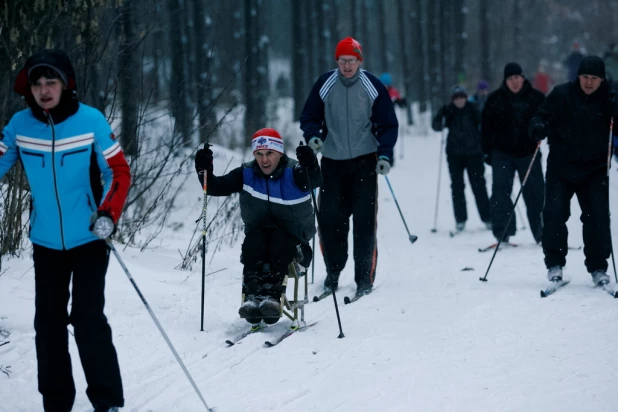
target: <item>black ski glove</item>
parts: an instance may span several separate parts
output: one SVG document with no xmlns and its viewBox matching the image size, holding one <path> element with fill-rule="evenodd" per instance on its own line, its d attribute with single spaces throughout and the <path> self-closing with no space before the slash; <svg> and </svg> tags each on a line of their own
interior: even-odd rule
<svg viewBox="0 0 618 412">
<path fill-rule="evenodd" d="M 544 124 L 538 124 L 534 126 L 530 132 L 530 137 L 536 142 L 538 142 L 542 140 L 547 136 L 547 132 L 546 128 Z"/>
<path fill-rule="evenodd" d="M 195 168 L 197 172 L 202 172 L 200 171 L 206 170 L 212 173 L 213 167 L 213 153 L 209 146 L 205 145 L 203 149 L 198 150 L 195 157 Z"/>
<path fill-rule="evenodd" d="M 313 150 L 310 146 L 304 145 L 299 145 L 296 150 L 296 155 L 299 163 L 301 167 L 306 168 L 311 168 L 317 163 L 317 159 Z"/>
</svg>

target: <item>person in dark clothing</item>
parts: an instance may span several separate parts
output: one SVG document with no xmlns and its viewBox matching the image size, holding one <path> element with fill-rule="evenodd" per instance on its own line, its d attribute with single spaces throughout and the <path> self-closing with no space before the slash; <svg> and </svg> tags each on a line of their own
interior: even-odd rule
<svg viewBox="0 0 618 412">
<path fill-rule="evenodd" d="M 571 82 L 577 80 L 578 76 L 577 74 L 579 66 L 585 55 L 580 51 L 580 44 L 577 42 L 573 42 L 572 48 L 572 52 L 568 55 L 564 61 L 564 64 L 567 70 L 568 81 Z"/>
<path fill-rule="evenodd" d="M 263 319 L 267 323 L 276 323 L 280 316 L 280 299 L 286 288 L 282 283 L 288 271 L 288 266 L 294 259 L 304 267 L 308 267 L 312 258 L 312 251 L 309 242 L 316 233 L 314 213 L 310 195 L 311 189 L 321 186 L 322 178 L 317 159 L 312 149 L 308 146 L 301 145 L 296 150 L 298 162 L 284 155 L 283 139 L 276 130 L 269 128 L 257 130 L 252 139 L 252 148 L 255 159 L 235 169 L 223 176 L 213 176 L 213 151 L 207 147 L 196 151 L 195 168 L 202 186 L 205 170 L 207 174 L 207 194 L 213 196 L 228 196 L 234 193 L 240 193 L 240 205 L 241 217 L 245 225 L 245 238 L 242 246 L 243 280 L 243 292 L 245 300 L 239 310 L 239 316 L 256 325 Z M 262 270 L 267 262 L 270 270 Z"/>
<path fill-rule="evenodd" d="M 485 80 L 480 80 L 477 85 L 477 89 L 475 94 L 470 98 L 471 102 L 475 104 L 478 109 L 480 113 L 482 113 L 489 94 L 489 83 Z"/>
<path fill-rule="evenodd" d="M 451 181 L 451 186 L 455 219 L 457 231 L 463 231 L 467 218 L 467 211 L 464 191 L 465 187 L 464 178 L 464 172 L 467 168 L 468 176 L 475 198 L 479 214 L 488 229 L 491 229 L 490 203 L 488 197 L 484 175 L 484 165 L 480 134 L 480 112 L 473 103 L 467 102 L 467 94 L 464 87 L 458 85 L 453 88 L 451 96 L 451 103 L 440 108 L 433 120 L 432 127 L 434 131 L 441 131 L 445 125 L 449 131 L 446 148 L 447 159 Z"/>
<path fill-rule="evenodd" d="M 566 223 L 570 216 L 570 202 L 573 195 L 577 196 L 582 212 L 581 218 L 583 229 L 585 264 L 595 284 L 601 285 L 609 282 L 607 270 L 611 247 L 608 188 L 609 132 L 611 117 L 618 117 L 618 107 L 615 96 L 610 90 L 605 80 L 605 66 L 603 60 L 596 56 L 587 56 L 582 61 L 578 70 L 578 80 L 557 86 L 548 96 L 530 122 L 530 136 L 538 142 L 548 136 L 550 151 L 547 164 L 547 182 L 543 217 L 544 221 L 542 243 L 549 280 L 562 281 L 562 269 L 566 263 L 568 233 Z"/>
<path fill-rule="evenodd" d="M 544 95 L 537 90 L 533 89 L 529 81 L 524 77 L 521 67 L 516 63 L 508 63 L 504 69 L 504 80 L 500 88 L 490 94 L 482 114 L 482 144 L 486 162 L 492 166 L 493 175 L 491 205 L 492 225 L 493 233 L 497 240 L 502 236 L 514 207 L 511 197 L 515 172 L 517 172 L 522 182 L 531 163 L 536 144 L 528 138 L 528 125 L 532 116 L 544 100 Z M 542 221 L 541 216 L 544 199 L 544 184 L 540 150 L 532 166 L 528 180 L 523 190 L 523 196 L 527 209 L 527 214 L 532 234 L 537 243 L 541 242 Z M 509 237 L 514 235 L 516 231 L 515 219 L 512 218 L 503 240 L 508 244 Z"/>
<path fill-rule="evenodd" d="M 72 324 L 84 374 L 88 383 L 87 396 L 97 412 L 116 410 L 124 405 L 123 389 L 117 354 L 112 341 L 112 331 L 104 313 L 105 299 L 105 282 L 110 250 L 105 240 L 114 233 L 130 188 L 130 169 L 122 151 L 104 115 L 94 108 L 77 101 L 75 73 L 69 57 L 63 51 L 43 49 L 29 57 L 15 79 L 14 90 L 25 99 L 29 107 L 16 113 L 0 134 L 0 179 L 20 160 L 30 185 L 32 201 L 29 236 L 32 242 L 35 279 L 35 341 L 38 369 L 38 388 L 43 397 L 44 411 L 71 411 L 76 393 L 69 350 L 68 324 Z M 66 312 L 72 291 L 71 313 Z"/>
<path fill-rule="evenodd" d="M 344 269 L 348 256 L 348 237 L 350 216 L 353 215 L 355 278 L 358 296 L 371 292 L 375 278 L 377 259 L 377 174 L 387 175 L 390 170 L 393 160 L 393 148 L 397 140 L 398 123 L 389 93 L 379 79 L 369 72 L 360 69 L 363 56 L 360 43 L 349 36 L 338 43 L 335 53 L 338 68 L 320 76 L 312 89 L 301 114 L 300 123 L 305 138 L 313 149 L 322 153 L 322 169 L 324 184 L 320 189 L 319 234 L 326 265 L 327 276 L 324 284 L 326 294 L 337 289 L 340 272 Z"/>
</svg>

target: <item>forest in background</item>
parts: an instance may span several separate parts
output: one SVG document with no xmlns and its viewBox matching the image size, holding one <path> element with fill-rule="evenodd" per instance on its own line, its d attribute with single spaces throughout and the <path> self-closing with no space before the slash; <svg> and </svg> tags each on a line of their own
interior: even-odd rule
<svg viewBox="0 0 618 412">
<path fill-rule="evenodd" d="M 365 58 L 363 67 L 377 75 L 388 71 L 409 102 L 418 103 L 421 112 L 439 107 L 454 84 L 461 83 L 473 91 L 479 79 L 488 79 L 492 90 L 501 83 L 504 63 L 518 61 L 530 79 L 542 61 L 556 83 L 566 80 L 562 63 L 576 41 L 587 54 L 602 54 L 613 39 L 618 38 L 618 1 L 602 0 L 507 0 L 180 0 L 156 1 L 104 0 L 6 0 L 0 3 L 0 85 L 5 91 L 0 98 L 0 127 L 4 126 L 15 112 L 24 108 L 24 103 L 11 89 L 16 75 L 31 52 L 44 47 L 64 49 L 71 57 L 76 68 L 79 99 L 103 111 L 115 128 L 132 168 L 133 184 L 118 238 L 130 244 L 145 225 L 164 225 L 168 210 L 176 201 L 171 181 L 191 159 L 198 142 L 210 141 L 232 148 L 248 144 L 252 132 L 265 126 L 282 99 L 290 102 L 291 118 L 297 119 L 311 87 L 320 74 L 335 67 L 334 50 L 339 39 L 350 35 L 362 42 Z M 23 250 L 27 224 L 21 218 L 29 203 L 29 190 L 19 165 L 4 178 L 0 190 L 0 256 L 16 254 Z M 240 107 L 245 131 L 240 137 L 221 132 L 221 126 Z M 228 216 L 235 208 L 230 202 L 219 216 Z M 170 119 L 169 130 L 161 130 L 162 119 Z"/>
</svg>

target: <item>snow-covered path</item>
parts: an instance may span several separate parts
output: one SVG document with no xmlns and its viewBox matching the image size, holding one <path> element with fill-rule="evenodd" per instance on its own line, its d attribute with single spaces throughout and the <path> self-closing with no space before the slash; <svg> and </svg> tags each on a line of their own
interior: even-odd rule
<svg viewBox="0 0 618 412">
<path fill-rule="evenodd" d="M 338 329 L 332 299 L 307 306 L 307 320 L 319 323 L 303 333 L 297 333 L 273 349 L 263 348 L 267 335 L 286 329 L 286 320 L 265 332 L 250 336 L 240 344 L 228 349 L 223 340 L 248 326 L 236 316 L 240 298 L 241 267 L 238 261 L 239 246 L 218 251 L 207 272 L 222 271 L 207 277 L 205 332 L 199 332 L 200 264 L 190 273 L 173 269 L 179 262 L 178 249 L 185 248 L 201 206 L 199 186 L 187 185 L 189 201 L 175 215 L 176 221 L 185 221 L 187 228 L 167 234 L 155 247 L 143 252 L 119 247 L 119 251 L 208 402 L 217 412 L 234 411 L 618 411 L 618 395 L 613 387 L 617 376 L 618 331 L 612 325 L 618 313 L 618 302 L 599 290 L 595 290 L 585 269 L 583 251 L 570 251 L 565 274 L 573 280 L 570 285 L 545 300 L 538 295 L 546 282 L 542 252 L 526 229 L 511 239 L 520 247 L 499 252 L 485 284 L 477 279 L 484 275 L 492 253 L 477 253 L 477 248 L 494 242 L 481 223 L 468 187 L 468 232 L 451 239 L 447 233 L 454 225 L 446 164 L 443 171 L 438 233 L 432 233 L 440 135 L 405 137 L 405 159 L 399 159 L 389 176 L 411 232 L 420 238 L 411 245 L 385 181 L 381 177 L 378 229 L 379 258 L 375 293 L 351 305 L 343 307 L 343 296 L 355 293 L 351 260 L 342 275 L 338 294 L 345 339 L 337 339 Z M 112 258 L 108 275 L 106 308 L 120 359 L 128 411 L 197 411 L 204 410 L 118 263 Z M 6 261 L 7 272 L 0 276 L 0 325 L 11 332 L 10 343 L 0 347 L 0 366 L 10 366 L 10 376 L 0 373 L 0 411 L 35 411 L 43 409 L 37 389 L 33 326 L 34 298 L 32 263 L 28 257 Z M 78 393 L 74 411 L 88 411 L 89 405 L 75 344 L 70 338 Z M 574 246 L 582 245 L 579 207 L 574 200 L 569 243 Z M 310 286 L 310 296 L 319 293 L 324 276 L 323 260 L 317 257 L 315 284 Z M 611 205 L 618 205 L 618 180 L 611 183 Z M 614 219 L 613 234 L 617 233 L 618 225 Z M 518 219 L 518 228 L 528 224 Z"/>
</svg>

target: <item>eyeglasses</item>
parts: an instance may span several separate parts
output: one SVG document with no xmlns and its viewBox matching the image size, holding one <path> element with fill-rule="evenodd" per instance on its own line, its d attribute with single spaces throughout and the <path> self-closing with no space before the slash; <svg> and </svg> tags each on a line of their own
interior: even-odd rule
<svg viewBox="0 0 618 412">
<path fill-rule="evenodd" d="M 356 58 L 346 59 L 340 58 L 337 60 L 338 64 L 343 65 L 341 66 L 348 64 L 352 65 L 357 63 L 360 60 Z"/>
</svg>

